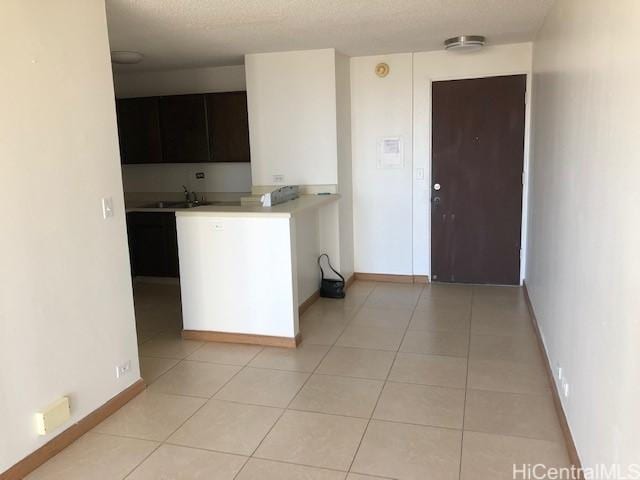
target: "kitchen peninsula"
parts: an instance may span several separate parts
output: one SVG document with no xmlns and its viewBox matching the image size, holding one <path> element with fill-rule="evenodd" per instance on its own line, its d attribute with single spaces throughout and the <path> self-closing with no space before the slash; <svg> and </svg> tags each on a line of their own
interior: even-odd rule
<svg viewBox="0 0 640 480">
<path fill-rule="evenodd" d="M 193 209 L 176 210 L 176 216 L 184 331 L 183 338 L 213 341 L 227 341 L 289 347 L 295 347 L 299 342 L 298 307 L 315 294 L 319 285 L 319 275 L 316 259 L 326 248 L 322 240 L 331 237 L 333 233 L 324 228 L 323 216 L 337 208 L 338 194 L 327 195 L 304 195 L 294 200 L 272 207 L 250 206 L 204 206 Z"/>
</svg>

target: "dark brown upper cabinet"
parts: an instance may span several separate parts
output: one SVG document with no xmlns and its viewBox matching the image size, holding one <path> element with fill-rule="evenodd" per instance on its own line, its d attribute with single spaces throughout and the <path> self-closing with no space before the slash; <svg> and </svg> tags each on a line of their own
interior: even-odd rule
<svg viewBox="0 0 640 480">
<path fill-rule="evenodd" d="M 209 161 L 209 150 L 205 101 L 204 95 L 181 95 L 161 97 L 159 101 L 160 113 L 160 123 L 162 140 L 163 162 L 168 163 L 193 163 Z"/>
<path fill-rule="evenodd" d="M 122 164 L 225 162 L 250 162 L 248 116 L 246 91 L 221 93 L 197 94 L 121 99 L 116 100 Z"/>
<path fill-rule="evenodd" d="M 116 103 L 121 159 L 122 164 L 158 163 L 163 161 L 159 114 L 158 97 L 153 97 L 143 98 L 119 99 Z"/>
<path fill-rule="evenodd" d="M 209 139 L 210 158 L 211 162 L 250 162 L 249 133 L 246 91 L 236 92 L 214 93 L 206 95 L 206 103 Z"/>
</svg>

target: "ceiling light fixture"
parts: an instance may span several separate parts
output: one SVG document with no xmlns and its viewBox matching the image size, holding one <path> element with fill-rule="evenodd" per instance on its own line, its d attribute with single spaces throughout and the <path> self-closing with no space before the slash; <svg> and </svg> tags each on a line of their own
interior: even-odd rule
<svg viewBox="0 0 640 480">
<path fill-rule="evenodd" d="M 483 47 L 486 43 L 486 37 L 479 35 L 462 35 L 450 38 L 449 38 L 444 41 L 444 46 L 446 50 L 467 51 L 477 50 Z"/>
<path fill-rule="evenodd" d="M 111 59 L 112 63 L 119 64 L 136 64 L 141 62 L 143 58 L 143 54 L 138 52 L 130 51 L 111 51 Z"/>
</svg>

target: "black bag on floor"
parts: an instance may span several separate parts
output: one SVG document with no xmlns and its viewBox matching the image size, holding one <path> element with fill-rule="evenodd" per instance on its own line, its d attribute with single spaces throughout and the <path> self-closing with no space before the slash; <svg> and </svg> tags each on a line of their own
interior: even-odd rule
<svg viewBox="0 0 640 480">
<path fill-rule="evenodd" d="M 322 276 L 320 290 L 320 296 L 327 298 L 339 298 L 337 299 L 345 298 L 345 281 L 342 275 L 332 267 L 328 254 L 323 254 L 318 257 L 318 264 L 320 268 Z M 321 261 L 322 257 L 326 257 L 328 268 L 340 278 L 338 279 L 331 279 L 325 278 L 325 272 L 322 266 Z"/>
</svg>

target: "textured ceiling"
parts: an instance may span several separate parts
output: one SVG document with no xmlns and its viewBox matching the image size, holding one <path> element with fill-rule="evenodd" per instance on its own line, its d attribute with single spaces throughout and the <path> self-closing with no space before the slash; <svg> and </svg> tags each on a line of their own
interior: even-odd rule
<svg viewBox="0 0 640 480">
<path fill-rule="evenodd" d="M 245 53 L 293 50 L 333 47 L 350 56 L 440 49 L 444 38 L 460 34 L 485 34 L 492 45 L 532 40 L 554 0 L 106 0 L 111 50 L 137 50 L 145 55 L 144 62 L 133 66 L 117 66 L 118 70 L 148 70 L 241 64 Z"/>
</svg>

